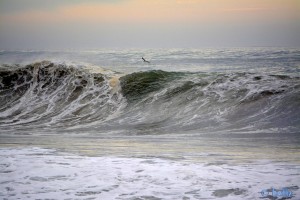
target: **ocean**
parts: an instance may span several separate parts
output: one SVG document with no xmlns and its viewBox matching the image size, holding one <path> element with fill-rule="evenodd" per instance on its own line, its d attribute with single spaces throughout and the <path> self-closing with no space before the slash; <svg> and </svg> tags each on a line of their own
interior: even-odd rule
<svg viewBox="0 0 300 200">
<path fill-rule="evenodd" d="M 125 199 L 132 200 L 183 199 L 275 199 L 300 199 L 300 49 L 294 48 L 263 48 L 166 49 L 106 49 L 83 51 L 68 50 L 60 51 L 32 51 L 0 51 L 0 198 L 5 199 Z M 142 57 L 150 62 L 143 62 Z"/>
</svg>

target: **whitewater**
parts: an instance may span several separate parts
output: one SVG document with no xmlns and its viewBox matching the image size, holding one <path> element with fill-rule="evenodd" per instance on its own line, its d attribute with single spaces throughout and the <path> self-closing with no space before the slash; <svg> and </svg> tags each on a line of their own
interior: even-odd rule
<svg viewBox="0 0 300 200">
<path fill-rule="evenodd" d="M 288 198 L 299 199 L 300 92 L 300 50 L 283 48 L 225 48 L 219 49 L 109 49 L 86 51 L 0 51 L 0 58 L 0 197 L 6 199 L 233 199 L 286 198 L 272 195 L 272 188 L 278 191 L 286 189 L 294 195 Z M 150 63 L 143 62 L 142 57 L 146 58 Z M 270 191 L 266 197 L 263 191 Z"/>
</svg>

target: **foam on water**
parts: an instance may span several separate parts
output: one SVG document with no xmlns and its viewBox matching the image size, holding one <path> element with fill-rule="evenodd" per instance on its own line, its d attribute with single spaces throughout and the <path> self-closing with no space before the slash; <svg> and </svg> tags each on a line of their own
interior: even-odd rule
<svg viewBox="0 0 300 200">
<path fill-rule="evenodd" d="M 300 168 L 298 164 L 276 163 L 264 160 L 241 165 L 195 163 L 153 158 L 144 159 L 140 158 L 98 157 L 88 157 L 58 152 L 50 149 L 32 148 L 0 148 L 0 182 L 1 186 L 0 197 L 11 199 L 105 199 L 209 199 L 258 199 L 262 197 L 260 192 L 264 189 L 275 188 L 279 189 L 284 187 L 293 192 L 294 196 L 299 196 L 299 173 Z"/>
</svg>

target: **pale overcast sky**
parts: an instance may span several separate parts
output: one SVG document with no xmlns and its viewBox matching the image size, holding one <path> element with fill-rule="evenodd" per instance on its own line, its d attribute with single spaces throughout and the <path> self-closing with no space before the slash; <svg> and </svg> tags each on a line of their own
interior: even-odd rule
<svg viewBox="0 0 300 200">
<path fill-rule="evenodd" d="M 11 49 L 87 49 L 110 48 L 191 48 L 269 46 L 300 47 L 300 0 L 0 0 L 0 50 Z"/>
</svg>

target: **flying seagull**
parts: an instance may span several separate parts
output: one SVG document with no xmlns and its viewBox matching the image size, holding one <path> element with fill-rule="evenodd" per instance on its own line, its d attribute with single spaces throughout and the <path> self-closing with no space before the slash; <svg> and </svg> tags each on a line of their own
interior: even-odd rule
<svg viewBox="0 0 300 200">
<path fill-rule="evenodd" d="M 147 63 L 151 63 L 150 62 L 146 60 L 142 57 L 142 60 Z"/>
</svg>

